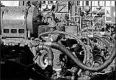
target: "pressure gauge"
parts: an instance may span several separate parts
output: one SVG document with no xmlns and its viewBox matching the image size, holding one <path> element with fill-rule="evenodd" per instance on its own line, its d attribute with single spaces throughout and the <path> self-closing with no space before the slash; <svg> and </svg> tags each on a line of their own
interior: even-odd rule
<svg viewBox="0 0 116 80">
<path fill-rule="evenodd" d="M 41 8 L 44 9 L 46 9 L 46 4 L 42 4 Z"/>
<path fill-rule="evenodd" d="M 52 9 L 52 4 L 49 4 L 48 7 L 48 9 Z"/>
</svg>

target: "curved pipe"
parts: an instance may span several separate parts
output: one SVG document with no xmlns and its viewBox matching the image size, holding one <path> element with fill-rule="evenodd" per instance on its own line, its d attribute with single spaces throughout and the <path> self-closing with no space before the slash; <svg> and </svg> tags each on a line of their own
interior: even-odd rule
<svg viewBox="0 0 116 80">
<path fill-rule="evenodd" d="M 111 56 L 109 58 L 104 64 L 100 66 L 95 68 L 89 67 L 84 64 L 76 57 L 66 48 L 64 46 L 57 43 L 52 43 L 48 42 L 50 43 L 45 42 L 44 45 L 47 45 L 53 48 L 55 48 L 61 50 L 63 52 L 75 62 L 78 66 L 84 70 L 89 70 L 90 71 L 97 72 L 102 70 L 108 66 L 113 60 L 116 56 L 115 51 L 113 51 Z M 115 48 L 112 49 L 115 50 Z"/>
<path fill-rule="evenodd" d="M 53 31 L 49 32 L 51 31 L 42 33 L 39 35 L 39 39 L 41 39 L 41 36 L 48 34 L 62 34 L 67 35 L 71 37 L 75 38 L 75 39 L 77 42 L 78 43 L 82 45 L 83 47 L 83 49 L 85 53 L 84 60 L 86 57 L 87 52 L 88 52 L 86 47 L 84 43 L 80 40 L 81 38 L 80 34 L 74 35 L 74 34 L 61 31 L 59 31 L 55 30 L 57 31 Z M 83 62 L 85 63 L 85 59 Z M 84 35 L 83 37 L 85 37 Z"/>
<path fill-rule="evenodd" d="M 38 47 L 37 45 L 37 50 L 35 51 L 46 50 L 48 53 L 48 65 L 53 66 L 53 54 L 52 49 L 48 46 L 43 45 L 39 45 Z M 38 56 L 38 55 L 37 54 L 37 56 Z"/>
<path fill-rule="evenodd" d="M 84 52 L 85 54 L 83 63 L 87 62 L 86 61 L 86 57 L 88 57 L 86 55 L 88 51 L 88 50 L 84 43 L 80 40 L 81 38 L 80 34 L 74 35 L 74 34 L 61 31 L 56 31 L 58 30 L 54 31 L 50 31 L 42 33 L 38 36 L 40 40 L 41 38 L 41 36 L 48 34 L 62 34 L 67 35 L 76 39 L 77 43 L 79 42 L 83 47 Z M 84 35 L 84 37 L 85 37 L 85 36 Z"/>
<path fill-rule="evenodd" d="M 114 44 L 114 46 L 110 52 L 110 54 L 112 54 L 106 62 L 102 65 L 96 68 L 88 67 L 84 64 L 76 57 L 68 50 L 63 46 L 55 43 L 48 43 L 46 44 L 45 42 L 45 45 L 48 45 L 55 48 L 59 49 L 71 58 L 79 67 L 85 70 L 93 71 L 97 71 L 95 72 L 100 71 L 107 67 L 113 60 L 116 56 L 115 49 L 116 46 Z M 49 34 L 63 34 L 68 35 L 76 39 L 77 42 L 81 43 L 84 48 L 86 48 L 84 44 L 79 40 L 81 38 L 78 36 L 74 35 L 70 33 L 58 31 L 53 31 L 55 32 L 46 32 L 39 35 L 39 39 L 42 35 Z"/>
<path fill-rule="evenodd" d="M 81 34 L 75 35 L 74 34 L 61 31 L 56 31 L 58 30 L 54 31 L 50 31 L 39 34 L 38 38 L 39 37 L 40 40 L 41 38 L 41 36 L 48 34 L 62 34 L 67 35 L 76 39 L 77 42 L 80 42 L 79 38 L 80 39 L 81 38 L 80 35 Z"/>
<path fill-rule="evenodd" d="M 115 39 L 111 36 L 110 35 L 102 35 L 108 39 L 109 39 L 109 41 L 111 41 L 111 43 L 115 44 L 116 42 L 115 42 Z M 112 39 L 112 40 L 110 40 L 110 39 Z M 111 38 L 109 39 L 109 38 Z"/>
<path fill-rule="evenodd" d="M 109 46 L 109 45 L 101 36 L 94 34 L 92 38 L 98 39 L 100 41 L 106 46 L 108 47 L 108 51 L 112 52 L 110 51 L 112 51 L 112 47 Z M 92 37 L 86 37 L 90 39 Z"/>
</svg>

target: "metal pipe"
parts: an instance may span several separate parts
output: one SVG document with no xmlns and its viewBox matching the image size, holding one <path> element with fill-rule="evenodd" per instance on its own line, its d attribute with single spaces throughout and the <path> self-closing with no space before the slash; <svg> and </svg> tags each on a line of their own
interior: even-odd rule
<svg viewBox="0 0 116 80">
<path fill-rule="evenodd" d="M 46 50 L 48 53 L 48 65 L 53 66 L 53 54 L 52 49 L 48 46 L 43 45 L 39 45 L 37 48 L 37 51 L 44 50 Z M 38 55 L 38 54 L 37 53 L 37 55 Z"/>
<path fill-rule="evenodd" d="M 84 59 L 83 63 L 87 62 L 86 61 L 86 57 L 88 57 L 86 55 L 88 51 L 87 47 L 85 45 L 80 39 L 81 39 L 80 34 L 74 35 L 74 34 L 61 31 L 56 31 L 58 30 L 54 31 L 51 31 L 42 33 L 39 35 L 39 39 L 43 39 L 40 37 L 47 34 L 60 34 L 67 35 L 74 38 L 77 42 L 78 43 L 82 45 L 83 46 L 84 54 Z"/>
<path fill-rule="evenodd" d="M 70 57 L 78 66 L 84 70 L 88 70 L 91 71 L 96 72 L 100 71 L 107 67 L 114 59 L 116 56 L 115 49 L 116 45 L 113 46 L 111 52 L 110 50 L 109 54 L 113 54 L 107 59 L 109 60 L 105 60 L 107 61 L 102 65 L 96 68 L 89 67 L 84 64 L 82 63 L 84 62 L 82 62 L 76 57 L 67 49 L 63 46 L 57 43 L 53 43 L 49 42 L 50 43 L 47 42 L 43 44 L 45 45 L 49 45 L 49 46 L 60 50 Z M 55 32 L 46 32 L 39 35 L 39 39 L 42 35 L 49 34 L 59 34 L 57 33 L 67 35 L 72 37 L 76 39 L 76 41 L 80 43 L 83 47 L 85 51 L 86 52 L 87 52 L 86 49 L 85 45 L 82 43 L 80 39 L 81 37 L 74 35 L 70 33 L 58 31 L 53 31 Z"/>
</svg>

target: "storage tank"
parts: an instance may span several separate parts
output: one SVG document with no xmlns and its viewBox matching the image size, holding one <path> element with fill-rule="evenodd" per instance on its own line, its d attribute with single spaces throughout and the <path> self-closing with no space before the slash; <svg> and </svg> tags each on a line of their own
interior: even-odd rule
<svg viewBox="0 0 116 80">
<path fill-rule="evenodd" d="M 25 7 L 19 6 L 13 7 L 15 6 L 11 7 L 12 6 L 8 7 L 2 7 L 1 16 L 1 33 L 2 37 L 11 37 L 9 38 L 14 37 L 20 38 L 18 37 L 22 38 L 26 38 L 28 33 L 31 34 L 33 34 L 34 30 L 33 19 L 37 17 L 38 13 L 38 11 L 36 7 Z"/>
</svg>

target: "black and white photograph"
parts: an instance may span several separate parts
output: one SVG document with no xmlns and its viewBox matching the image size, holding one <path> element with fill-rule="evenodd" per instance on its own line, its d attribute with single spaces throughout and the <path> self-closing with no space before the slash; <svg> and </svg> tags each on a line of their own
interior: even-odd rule
<svg viewBox="0 0 116 80">
<path fill-rule="evenodd" d="M 0 80 L 116 80 L 116 0 L 1 0 L 0 3 Z"/>
</svg>

